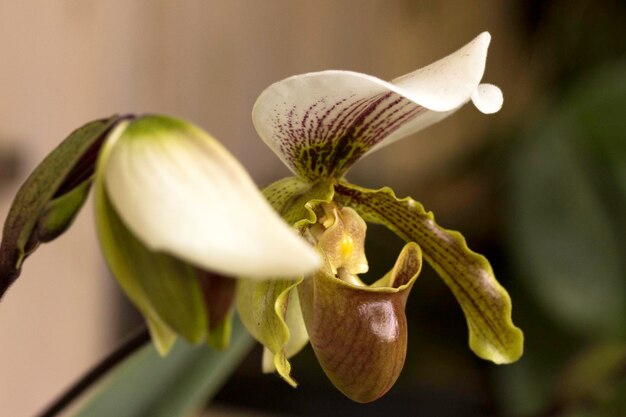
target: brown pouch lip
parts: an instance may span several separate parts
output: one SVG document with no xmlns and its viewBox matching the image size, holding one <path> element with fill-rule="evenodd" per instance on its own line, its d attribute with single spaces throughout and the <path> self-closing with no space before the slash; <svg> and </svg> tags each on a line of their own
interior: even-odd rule
<svg viewBox="0 0 626 417">
<path fill-rule="evenodd" d="M 421 269 L 421 251 L 415 243 L 408 243 L 402 251 L 393 269 L 373 286 L 360 286 L 345 282 L 331 275 L 327 268 L 319 271 L 312 277 L 303 281 L 298 288 L 304 319 L 313 349 L 324 371 L 334 385 L 352 400 L 363 403 L 374 401 L 386 393 L 396 381 L 404 364 L 407 346 L 407 322 L 404 309 L 411 289 Z M 397 277 L 401 283 L 406 275 L 410 275 L 409 279 L 396 287 L 384 285 L 385 280 L 392 284 Z"/>
</svg>

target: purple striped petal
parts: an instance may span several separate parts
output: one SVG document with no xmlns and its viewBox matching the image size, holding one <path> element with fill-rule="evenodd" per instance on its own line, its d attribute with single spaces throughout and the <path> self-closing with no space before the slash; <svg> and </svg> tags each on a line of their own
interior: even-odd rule
<svg viewBox="0 0 626 417">
<path fill-rule="evenodd" d="M 471 99 L 480 111 L 491 113 L 498 111 L 502 104 L 502 94 L 496 86 L 480 84 L 484 70 L 490 36 L 486 31 L 454 53 L 428 66 L 389 82 L 361 73 L 334 70 L 297 75 L 273 84 L 260 95 L 253 109 L 253 121 L 259 135 L 294 173 L 310 181 L 331 177 L 341 177 L 351 165 L 366 154 L 424 128 L 446 117 Z"/>
</svg>

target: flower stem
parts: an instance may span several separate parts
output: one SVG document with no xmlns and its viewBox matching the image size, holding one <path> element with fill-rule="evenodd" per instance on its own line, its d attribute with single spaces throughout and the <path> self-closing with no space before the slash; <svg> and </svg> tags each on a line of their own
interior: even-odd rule
<svg viewBox="0 0 626 417">
<path fill-rule="evenodd" d="M 2 256 L 2 252 L 0 250 L 0 302 L 4 295 L 9 288 L 16 280 L 19 274 L 19 271 L 9 270 L 4 267 Z"/>
<path fill-rule="evenodd" d="M 129 336 L 118 348 L 106 357 L 83 376 L 60 397 L 37 417 L 55 417 L 80 396 L 96 382 L 113 368 L 149 341 L 150 337 L 148 330 L 144 327 L 142 327 Z"/>
</svg>

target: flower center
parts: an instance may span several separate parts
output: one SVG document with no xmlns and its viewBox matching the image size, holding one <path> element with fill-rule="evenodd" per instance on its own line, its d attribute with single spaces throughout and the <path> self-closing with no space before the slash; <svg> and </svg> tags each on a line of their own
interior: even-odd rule
<svg viewBox="0 0 626 417">
<path fill-rule="evenodd" d="M 309 228 L 311 240 L 324 255 L 327 261 L 327 266 L 334 277 L 356 285 L 365 285 L 357 275 L 367 272 L 369 268 L 365 254 L 364 244 L 366 232 L 366 223 L 353 209 L 341 206 L 336 203 L 322 203 L 317 210 L 317 223 Z"/>
</svg>

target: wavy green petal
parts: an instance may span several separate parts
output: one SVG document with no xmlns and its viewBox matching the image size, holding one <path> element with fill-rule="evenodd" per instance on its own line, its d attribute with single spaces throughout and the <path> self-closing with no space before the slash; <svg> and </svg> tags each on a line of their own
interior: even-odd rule
<svg viewBox="0 0 626 417">
<path fill-rule="evenodd" d="M 237 308 L 242 321 L 250 333 L 261 343 L 272 352 L 274 365 L 278 373 L 291 385 L 295 387 L 297 384 L 290 375 L 291 367 L 288 360 L 285 348 L 290 339 L 291 331 L 287 324 L 287 315 L 301 315 L 300 311 L 289 310 L 290 300 L 290 291 L 303 280 L 275 280 L 259 282 L 251 280 L 240 279 L 237 288 Z"/>
<path fill-rule="evenodd" d="M 145 317 L 156 345 L 163 355 L 173 343 L 173 332 L 177 333 L 194 343 L 201 341 L 206 336 L 207 328 L 206 315 L 202 293 L 196 272 L 194 268 L 166 254 L 151 251 L 131 233 L 119 217 L 112 205 L 105 190 L 103 178 L 101 170 L 105 163 L 110 146 L 105 145 L 99 161 L 95 181 L 95 194 L 96 218 L 98 233 L 104 255 L 113 274 L 124 291 Z"/>
<path fill-rule="evenodd" d="M 288 359 L 300 351 L 306 344 L 308 340 L 299 305 L 297 292 L 291 290 L 302 281 L 302 277 L 294 277 L 294 280 L 279 280 L 257 281 L 240 279 L 237 285 L 237 309 L 242 321 L 251 334 L 271 352 L 264 355 L 264 371 L 270 371 L 274 369 L 289 383 L 294 387 L 296 383 L 290 375 L 291 368 Z M 299 229 L 315 223 L 317 219 L 313 207 L 320 202 L 331 202 L 333 194 L 332 185 L 328 183 L 320 184 L 314 186 L 298 178 L 293 177 L 274 182 L 262 192 L 274 209 L 290 224 Z"/>
<path fill-rule="evenodd" d="M 263 355 L 262 368 L 264 373 L 269 373 L 277 371 L 276 365 L 277 359 L 280 364 L 283 360 L 287 360 L 299 353 L 308 343 L 309 339 L 303 319 L 298 294 L 294 287 L 293 290 L 288 290 L 283 296 L 278 298 L 275 307 L 285 309 L 284 297 L 289 297 L 286 301 L 286 311 L 282 317 L 286 325 L 289 332 L 287 343 L 283 346 L 284 355 L 284 359 L 279 355 L 272 354 L 272 351 L 265 347 Z M 282 311 L 275 308 L 274 311 L 278 314 Z"/>
<path fill-rule="evenodd" d="M 371 402 L 385 394 L 397 380 L 405 360 L 407 345 L 407 327 L 405 307 L 409 293 L 421 269 L 421 252 L 418 245 L 412 242 L 405 246 L 392 270 L 372 287 L 351 284 L 334 276 L 329 262 L 310 279 L 304 280 L 298 287 L 304 319 L 311 343 L 320 364 L 333 384 L 349 398 L 358 402 Z"/>
<path fill-rule="evenodd" d="M 472 350 L 480 357 L 499 364 L 515 362 L 523 354 L 523 332 L 513 325 L 511 315 L 511 300 L 505 289 L 498 283 L 486 258 L 470 250 L 460 233 L 443 229 L 435 223 L 433 214 L 425 211 L 421 204 L 410 198 L 398 199 L 390 189 L 370 190 L 341 181 L 335 188 L 337 202 L 353 208 L 367 221 L 385 225 L 406 241 L 415 241 L 422 249 L 425 258 L 440 276 L 453 293 L 460 305 L 465 315 L 469 330 L 469 343 Z"/>
<path fill-rule="evenodd" d="M 297 177 L 288 177 L 271 184 L 263 190 L 263 194 L 274 210 L 289 224 L 298 229 L 314 224 L 317 220 L 314 210 L 315 205 L 321 202 L 330 202 L 334 194 L 332 182 L 324 182 L 313 184 Z"/>
</svg>

